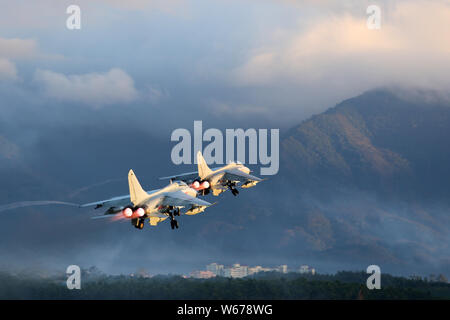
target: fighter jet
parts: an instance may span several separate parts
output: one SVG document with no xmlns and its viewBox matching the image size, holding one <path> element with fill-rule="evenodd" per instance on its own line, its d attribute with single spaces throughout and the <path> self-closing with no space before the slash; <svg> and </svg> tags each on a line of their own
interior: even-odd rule
<svg viewBox="0 0 450 320">
<path fill-rule="evenodd" d="M 179 225 L 175 217 L 180 215 L 180 208 L 190 208 L 183 214 L 188 215 L 194 215 L 204 211 L 212 203 L 196 198 L 198 192 L 182 181 L 171 181 L 171 184 L 161 189 L 153 190 L 148 192 L 144 191 L 132 170 L 130 170 L 128 176 L 129 187 L 130 195 L 116 197 L 106 200 L 80 205 L 80 207 L 86 207 L 95 206 L 95 210 L 103 207 L 108 208 L 104 214 L 96 217 L 111 217 L 111 215 L 120 219 L 124 218 L 130 220 L 132 225 L 138 229 L 143 229 L 145 221 L 148 217 L 150 225 L 154 226 L 170 217 L 170 224 L 172 229 L 178 229 Z"/>
<path fill-rule="evenodd" d="M 200 151 L 197 154 L 198 172 L 194 172 L 159 178 L 161 179 L 180 180 L 188 183 L 190 187 L 198 191 L 200 195 L 205 195 L 212 191 L 213 195 L 217 196 L 229 188 L 235 197 L 239 192 L 237 188 L 238 183 L 242 183 L 241 188 L 249 188 L 254 186 L 262 180 L 262 179 L 249 174 L 251 170 L 242 164 L 233 162 L 232 162 L 223 167 L 211 169 L 209 168 Z"/>
</svg>

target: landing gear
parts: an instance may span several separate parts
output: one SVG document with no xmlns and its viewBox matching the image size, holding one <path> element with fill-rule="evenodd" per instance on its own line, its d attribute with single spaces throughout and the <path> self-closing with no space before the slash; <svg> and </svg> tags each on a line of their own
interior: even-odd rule
<svg viewBox="0 0 450 320">
<path fill-rule="evenodd" d="M 236 196 L 240 193 L 239 192 L 236 188 L 235 185 L 236 187 L 236 183 L 228 182 L 227 185 L 228 187 L 231 191 L 234 196 Z"/>
<path fill-rule="evenodd" d="M 168 216 L 180 216 L 180 209 L 177 207 L 172 206 L 168 206 L 167 210 L 164 212 L 166 212 L 170 215 Z"/>
<path fill-rule="evenodd" d="M 171 228 L 174 229 L 176 228 L 177 230 L 179 227 L 179 225 L 177 220 L 174 219 L 170 221 L 171 225 Z"/>
<path fill-rule="evenodd" d="M 170 211 L 169 212 L 170 221 L 171 229 L 178 229 L 179 227 L 178 221 L 174 218 L 174 216 L 178 216 L 180 215 L 180 211 L 179 208 L 176 208 Z"/>
<path fill-rule="evenodd" d="M 141 230 L 144 228 L 145 220 L 146 219 L 141 218 L 137 219 L 136 217 L 136 219 L 132 219 L 131 221 L 134 227 Z"/>
</svg>

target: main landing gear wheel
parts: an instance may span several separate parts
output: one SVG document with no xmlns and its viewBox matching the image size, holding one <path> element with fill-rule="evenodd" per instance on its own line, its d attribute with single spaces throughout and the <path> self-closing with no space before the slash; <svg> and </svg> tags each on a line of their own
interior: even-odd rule
<svg viewBox="0 0 450 320">
<path fill-rule="evenodd" d="M 236 196 L 240 193 L 239 192 L 237 189 L 233 188 L 232 187 L 231 191 L 234 196 Z"/>
<path fill-rule="evenodd" d="M 170 221 L 171 225 L 172 230 L 173 229 L 177 228 L 178 230 L 179 226 L 178 221 L 174 219 Z"/>
<path fill-rule="evenodd" d="M 145 220 L 146 219 L 138 219 L 134 220 L 133 218 L 132 222 L 135 228 L 142 230 L 144 228 Z"/>
<path fill-rule="evenodd" d="M 171 208 L 168 213 L 169 213 L 171 228 L 172 229 L 179 228 L 179 226 L 178 221 L 173 217 L 178 216 L 180 216 L 180 209 L 178 208 Z"/>
</svg>

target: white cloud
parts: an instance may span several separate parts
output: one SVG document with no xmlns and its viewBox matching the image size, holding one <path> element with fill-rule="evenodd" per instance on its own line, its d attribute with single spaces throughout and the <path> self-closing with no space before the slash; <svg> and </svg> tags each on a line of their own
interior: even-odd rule
<svg viewBox="0 0 450 320">
<path fill-rule="evenodd" d="M 17 73 L 17 71 L 14 63 L 13 63 L 7 59 L 0 57 L 0 80 L 15 80 L 18 78 Z"/>
<path fill-rule="evenodd" d="M 17 69 L 15 64 L 12 60 L 28 59 L 36 55 L 36 42 L 31 39 L 23 39 L 15 38 L 11 39 L 1 38 L 0 36 L 0 80 L 16 80 L 19 78 L 17 73 Z"/>
<path fill-rule="evenodd" d="M 312 104 L 321 105 L 335 102 L 374 87 L 394 85 L 413 86 L 443 90 L 450 90 L 450 72 L 447 68 L 450 64 L 450 4 L 444 1 L 402 1 L 387 10 L 382 6 L 382 19 L 381 30 L 369 30 L 366 26 L 367 16 L 364 10 L 356 16 L 353 12 L 338 11 L 324 16 L 315 16 L 309 21 L 302 21 L 301 26 L 294 30 L 283 30 L 281 38 L 279 30 L 274 30 L 273 37 L 268 36 L 268 41 L 259 48 L 252 49 L 246 62 L 232 71 L 231 81 L 234 85 L 266 88 L 293 87 L 301 98 Z"/>
<path fill-rule="evenodd" d="M 138 98 L 138 93 L 134 86 L 134 81 L 127 73 L 120 69 L 114 68 L 104 73 L 91 73 L 76 75 L 66 75 L 47 70 L 37 70 L 35 76 L 35 81 L 40 85 L 43 90 L 44 95 L 63 101 L 79 102 L 97 108 L 107 105 L 132 102 Z"/>
</svg>

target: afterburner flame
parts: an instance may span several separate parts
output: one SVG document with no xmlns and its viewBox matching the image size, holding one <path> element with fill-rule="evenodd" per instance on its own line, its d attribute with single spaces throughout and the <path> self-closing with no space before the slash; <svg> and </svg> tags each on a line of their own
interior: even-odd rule
<svg viewBox="0 0 450 320">
<path fill-rule="evenodd" d="M 207 181 L 203 181 L 201 184 L 199 181 L 195 181 L 189 186 L 192 188 L 198 191 L 200 190 L 207 189 L 210 187 L 210 183 Z"/>
<path fill-rule="evenodd" d="M 195 181 L 192 185 L 192 186 L 194 189 L 198 189 L 200 187 L 200 183 L 197 181 Z"/>
<path fill-rule="evenodd" d="M 133 212 L 131 208 L 125 208 L 122 212 L 125 217 L 130 218 L 132 216 Z"/>
<path fill-rule="evenodd" d="M 144 216 L 145 212 L 146 211 L 142 208 L 138 208 L 135 212 L 137 216 L 141 217 Z"/>
<path fill-rule="evenodd" d="M 202 184 L 202 188 L 205 189 L 209 188 L 210 185 L 208 181 L 204 181 Z"/>
</svg>

